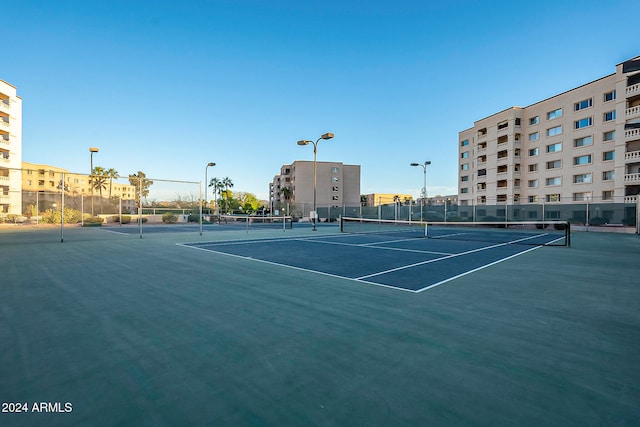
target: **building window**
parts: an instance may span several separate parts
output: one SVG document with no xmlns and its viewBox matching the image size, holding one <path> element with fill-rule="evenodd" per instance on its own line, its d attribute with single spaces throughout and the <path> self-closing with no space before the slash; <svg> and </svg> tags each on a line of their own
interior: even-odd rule
<svg viewBox="0 0 640 427">
<path fill-rule="evenodd" d="M 508 122 L 506 121 L 505 121 L 498 123 L 498 127 L 497 125 L 498 130 L 500 130 L 504 129 L 508 127 Z"/>
<path fill-rule="evenodd" d="M 562 143 L 557 143 L 553 144 L 547 145 L 546 149 L 547 153 L 557 152 L 562 150 Z"/>
<path fill-rule="evenodd" d="M 539 116 L 536 116 L 529 119 L 529 125 L 535 125 L 539 123 Z"/>
<path fill-rule="evenodd" d="M 469 140 L 467 139 L 462 141 L 461 140 L 461 145 L 462 147 L 470 145 L 469 144 Z"/>
<path fill-rule="evenodd" d="M 538 186 L 538 180 L 536 179 L 532 180 L 529 180 L 528 183 L 528 187 L 531 188 L 537 188 Z"/>
<path fill-rule="evenodd" d="M 468 192 L 468 188 L 464 187 L 466 188 L 461 188 L 461 193 L 463 194 L 467 194 Z"/>
<path fill-rule="evenodd" d="M 506 202 L 507 200 L 507 195 L 503 194 L 499 194 L 501 195 L 497 195 L 497 202 Z M 504 214 L 501 215 L 504 216 Z"/>
<path fill-rule="evenodd" d="M 529 156 L 537 156 L 539 153 L 539 149 L 537 148 L 532 148 L 531 150 L 530 148 L 528 152 Z"/>
<path fill-rule="evenodd" d="M 339 196 L 337 195 L 333 195 L 332 198 L 332 200 L 336 201 L 339 200 Z"/>
<path fill-rule="evenodd" d="M 612 149 L 612 151 L 608 151 L 603 153 L 603 161 L 607 161 L 614 160 L 615 158 L 615 153 Z"/>
<path fill-rule="evenodd" d="M 332 182 L 339 182 L 339 177 L 337 176 L 333 176 L 332 178 Z"/>
<path fill-rule="evenodd" d="M 591 183 L 592 181 L 592 174 L 590 173 L 587 173 L 583 174 L 573 175 L 573 183 L 579 184 L 580 183 Z"/>
<path fill-rule="evenodd" d="M 508 151 L 506 150 L 502 150 L 497 153 L 497 158 L 499 159 L 508 157 Z"/>
<path fill-rule="evenodd" d="M 555 110 L 554 110 L 547 113 L 547 119 L 550 120 L 562 117 L 562 108 L 560 108 Z"/>
<path fill-rule="evenodd" d="M 547 129 L 547 136 L 553 136 L 558 135 L 562 133 L 562 125 Z"/>
<path fill-rule="evenodd" d="M 548 169 L 555 169 L 560 168 L 562 164 L 561 161 L 562 160 L 553 160 L 555 161 L 550 161 L 546 163 L 547 170 Z"/>
<path fill-rule="evenodd" d="M 486 169 L 479 169 L 478 172 L 478 176 L 485 176 L 486 174 Z"/>
<path fill-rule="evenodd" d="M 575 165 L 580 165 L 591 164 L 592 160 L 592 156 L 589 154 L 590 155 L 586 155 L 575 157 L 574 156 L 573 163 Z"/>
<path fill-rule="evenodd" d="M 528 196 L 528 202 L 531 203 L 537 203 L 538 201 L 538 197 L 533 195 L 532 196 Z M 529 212 L 529 214 L 534 213 L 536 213 L 537 212 Z M 536 215 L 537 218 L 537 213 Z"/>
<path fill-rule="evenodd" d="M 615 176 L 615 174 L 613 170 L 609 171 L 604 171 L 603 173 L 602 180 L 605 181 L 614 180 Z"/>
<path fill-rule="evenodd" d="M 461 182 L 467 182 L 469 180 L 469 176 L 462 176 L 461 178 Z"/>
<path fill-rule="evenodd" d="M 607 191 L 603 191 L 602 194 L 602 200 L 613 200 L 613 191 L 611 190 Z"/>
<path fill-rule="evenodd" d="M 332 167 L 332 168 L 331 172 L 334 173 L 339 173 L 339 168 L 337 167 Z"/>
<path fill-rule="evenodd" d="M 603 116 L 603 120 L 604 122 L 611 121 L 616 119 L 616 112 L 614 109 L 613 111 L 605 112 Z"/>
<path fill-rule="evenodd" d="M 531 172 L 537 172 L 538 170 L 538 164 L 536 163 L 537 164 L 532 164 L 528 165 L 528 171 Z"/>
<path fill-rule="evenodd" d="M 591 98 L 580 101 L 574 104 L 574 111 L 577 111 L 588 108 L 592 106 L 592 98 Z"/>
<path fill-rule="evenodd" d="M 574 147 L 582 147 L 592 145 L 594 139 L 590 136 L 586 136 L 588 137 L 577 138 L 579 139 L 574 139 Z"/>
<path fill-rule="evenodd" d="M 521 124 L 521 118 L 515 118 L 515 126 L 520 126 Z"/>
<path fill-rule="evenodd" d="M 539 140 L 539 132 L 535 132 L 530 134 L 528 140 L 531 141 L 535 141 Z"/>
<path fill-rule="evenodd" d="M 551 178 L 547 178 L 546 181 L 546 185 L 548 186 L 552 186 L 561 185 L 561 178 L 559 177 L 553 177 Z"/>
<path fill-rule="evenodd" d="M 466 151 L 462 153 L 461 154 L 461 158 L 463 158 L 464 159 L 469 157 L 469 153 L 470 152 Z"/>
<path fill-rule="evenodd" d="M 469 165 L 465 163 L 466 164 L 462 164 L 461 166 L 461 170 L 467 170 L 469 169 Z"/>
<path fill-rule="evenodd" d="M 548 202 L 559 202 L 561 198 L 560 194 L 546 194 L 545 197 L 545 201 Z"/>
<path fill-rule="evenodd" d="M 573 201 L 588 201 L 590 193 L 586 192 L 580 192 L 576 193 L 573 193 Z"/>
<path fill-rule="evenodd" d="M 611 141 L 615 140 L 615 131 L 611 131 L 603 133 L 603 140 L 604 142 Z"/>
<path fill-rule="evenodd" d="M 591 117 L 587 117 L 576 121 L 574 121 L 574 129 L 579 129 L 593 125 L 592 124 L 592 119 Z"/>
<path fill-rule="evenodd" d="M 614 90 L 604 94 L 603 99 L 604 103 L 605 102 L 611 101 L 616 99 L 616 91 Z"/>
<path fill-rule="evenodd" d="M 333 186 L 332 189 L 333 192 L 337 192 L 339 191 L 339 187 L 337 186 Z"/>
</svg>

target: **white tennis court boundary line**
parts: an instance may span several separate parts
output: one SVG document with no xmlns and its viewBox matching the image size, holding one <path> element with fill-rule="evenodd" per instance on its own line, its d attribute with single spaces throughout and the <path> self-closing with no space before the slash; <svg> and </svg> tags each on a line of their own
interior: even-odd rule
<svg viewBox="0 0 640 427">
<path fill-rule="evenodd" d="M 287 268 L 299 271 L 307 272 L 344 280 L 382 287 L 390 289 L 408 292 L 415 293 L 418 291 L 385 284 L 356 279 L 344 276 L 304 268 L 260 259 L 256 258 L 238 255 L 190 245 L 186 243 L 177 243 L 176 245 L 189 248 L 208 252 L 256 262 L 259 262 L 270 265 Z"/>
<path fill-rule="evenodd" d="M 178 243 L 175 245 L 228 256 L 246 260 L 255 261 L 267 264 L 326 276 L 344 280 L 382 287 L 389 289 L 398 290 L 413 293 L 419 293 L 439 286 L 473 273 L 500 263 L 540 248 L 541 246 L 536 246 L 509 256 L 497 260 L 438 282 L 416 290 L 409 289 L 402 287 L 369 281 L 364 279 L 377 276 L 391 272 L 448 259 L 455 257 L 511 244 L 512 243 L 505 243 L 477 249 L 439 258 L 392 269 L 357 278 L 353 278 L 300 267 L 260 259 L 256 258 L 228 253 L 202 247 L 194 246 L 188 243 Z M 266 242 L 282 240 L 304 240 L 300 239 L 288 238 L 290 239 L 264 239 L 260 241 Z M 312 241 L 317 238 L 305 239 Z M 261 240 L 251 240 L 254 242 Z"/>
</svg>

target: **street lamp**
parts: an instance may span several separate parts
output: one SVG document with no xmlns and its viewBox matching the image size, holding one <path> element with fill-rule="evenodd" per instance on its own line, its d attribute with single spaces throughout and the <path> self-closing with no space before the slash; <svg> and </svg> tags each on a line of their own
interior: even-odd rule
<svg viewBox="0 0 640 427">
<path fill-rule="evenodd" d="M 202 222 L 203 210 L 203 202 L 206 203 L 207 191 L 206 189 L 208 184 L 207 182 L 208 176 L 207 178 L 208 167 L 212 167 L 216 165 L 214 162 L 210 162 L 206 165 L 205 170 L 205 176 L 204 201 L 202 197 L 201 196 L 200 209 L 200 235 L 202 235 L 202 228 L 203 220 Z"/>
<path fill-rule="evenodd" d="M 424 185 L 421 191 L 421 213 L 420 218 L 421 216 L 421 221 L 423 220 L 422 215 L 423 208 L 425 201 L 426 203 L 427 195 L 426 179 L 427 173 L 427 166 L 431 164 L 431 161 L 425 161 L 423 164 L 419 163 L 411 163 L 410 166 L 415 167 L 421 166 L 423 168 L 424 176 Z"/>
<path fill-rule="evenodd" d="M 96 147 L 91 147 L 89 148 L 90 154 L 90 174 L 89 181 L 91 192 L 91 215 L 93 218 L 94 212 L 94 207 L 93 186 L 92 178 L 93 172 L 93 154 L 99 152 L 99 149 Z"/>
<path fill-rule="evenodd" d="M 297 145 L 303 146 L 306 145 L 313 144 L 314 161 L 313 162 L 314 186 L 313 214 L 313 231 L 316 231 L 317 209 L 317 175 L 316 171 L 317 167 L 316 165 L 317 147 L 318 144 L 321 139 L 328 140 L 334 138 L 334 133 L 326 133 L 321 136 L 315 141 L 305 140 L 301 140 L 297 141 Z"/>
</svg>

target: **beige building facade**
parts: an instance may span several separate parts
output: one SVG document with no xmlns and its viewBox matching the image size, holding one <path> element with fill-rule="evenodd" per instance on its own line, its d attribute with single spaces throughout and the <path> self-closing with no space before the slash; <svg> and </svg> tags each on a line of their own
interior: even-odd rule
<svg viewBox="0 0 640 427">
<path fill-rule="evenodd" d="M 460 206 L 468 205 L 582 203 L 588 202 L 605 203 L 637 203 L 640 191 L 640 56 L 617 65 L 615 73 L 526 107 L 513 107 L 477 121 L 473 127 L 459 133 L 458 194 Z"/>
<path fill-rule="evenodd" d="M 0 215 L 13 214 L 20 215 L 22 210 L 21 187 L 21 176 L 20 171 L 22 159 L 22 99 L 18 97 L 16 87 L 0 79 Z"/>
<path fill-rule="evenodd" d="M 318 208 L 336 208 L 346 206 L 360 206 L 360 175 L 361 169 L 360 165 L 346 165 L 340 162 L 316 162 L 316 203 Z M 313 209 L 314 195 L 314 182 L 313 161 L 296 161 L 291 164 L 283 165 L 279 174 L 275 176 L 269 186 L 270 206 L 274 209 L 279 209 L 287 204 L 299 206 L 302 211 L 301 216 L 308 217 Z"/>
<path fill-rule="evenodd" d="M 22 193 L 27 196 L 37 193 L 42 196 L 42 200 L 61 194 L 61 189 L 64 188 L 66 197 L 91 197 L 92 193 L 96 198 L 100 197 L 99 193 L 95 188 L 92 192 L 89 175 L 72 173 L 65 169 L 49 165 L 22 162 Z M 130 208 L 135 205 L 135 197 L 136 187 L 132 185 L 123 183 L 116 181 L 110 182 L 106 179 L 102 193 L 102 197 L 107 198 L 113 198 L 122 199 L 124 207 Z"/>
</svg>

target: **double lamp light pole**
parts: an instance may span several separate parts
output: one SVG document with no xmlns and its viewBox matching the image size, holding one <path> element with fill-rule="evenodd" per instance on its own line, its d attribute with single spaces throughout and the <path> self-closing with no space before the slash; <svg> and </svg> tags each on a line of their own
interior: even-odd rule
<svg viewBox="0 0 640 427">
<path fill-rule="evenodd" d="M 426 187 L 427 168 L 431 163 L 431 161 L 426 161 L 423 163 L 411 163 L 410 166 L 415 167 L 419 167 L 419 166 L 423 168 L 424 176 L 424 180 L 423 187 L 421 191 L 421 201 L 422 199 L 421 208 L 421 213 L 420 215 L 421 221 L 423 220 L 422 215 L 423 207 L 426 202 L 427 196 L 427 185 Z"/>
<path fill-rule="evenodd" d="M 314 156 L 313 165 L 313 210 L 310 216 L 312 220 L 313 224 L 313 231 L 317 231 L 316 226 L 317 216 L 318 218 L 317 209 L 317 147 L 320 140 L 328 140 L 334 138 L 334 133 L 325 133 L 318 138 L 315 142 L 310 140 L 301 140 L 297 141 L 297 145 L 303 146 L 313 144 L 313 152 Z"/>
</svg>

